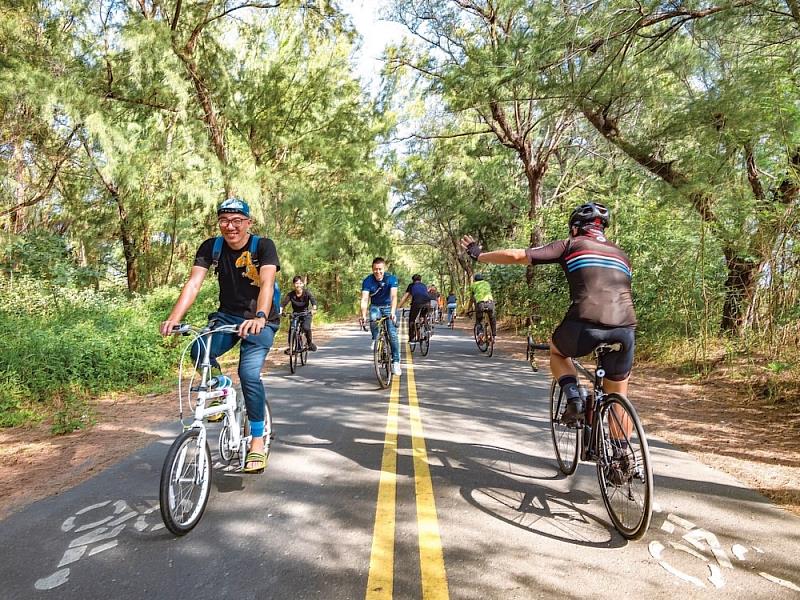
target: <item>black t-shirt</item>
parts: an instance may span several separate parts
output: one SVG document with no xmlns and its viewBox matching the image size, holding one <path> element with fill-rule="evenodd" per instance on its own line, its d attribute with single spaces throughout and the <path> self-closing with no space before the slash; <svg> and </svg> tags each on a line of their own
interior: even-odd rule
<svg viewBox="0 0 800 600">
<path fill-rule="evenodd" d="M 219 311 L 245 318 L 254 318 L 257 311 L 257 301 L 260 289 L 260 277 L 250 255 L 250 238 L 241 250 L 232 250 L 224 240 L 217 267 L 219 286 Z M 275 265 L 279 272 L 280 266 L 276 246 L 270 238 L 259 238 L 257 252 L 259 268 L 268 265 Z M 215 238 L 209 238 L 200 245 L 195 258 L 194 265 L 208 269 L 213 265 L 213 247 Z M 267 321 L 279 321 L 278 307 L 273 303 Z"/>
<path fill-rule="evenodd" d="M 312 292 L 305 288 L 303 295 L 299 297 L 294 289 L 288 293 L 282 302 L 282 306 L 286 306 L 290 301 L 294 312 L 300 312 L 308 310 L 309 306 L 317 308 L 317 302 Z"/>
<path fill-rule="evenodd" d="M 552 242 L 547 245 L 526 250 L 528 260 L 533 264 L 559 263 L 565 272 L 570 290 L 571 304 L 564 318 L 589 322 L 611 327 L 634 327 L 636 323 L 631 291 L 631 270 L 629 258 L 621 249 L 601 235 L 582 235 Z"/>
</svg>

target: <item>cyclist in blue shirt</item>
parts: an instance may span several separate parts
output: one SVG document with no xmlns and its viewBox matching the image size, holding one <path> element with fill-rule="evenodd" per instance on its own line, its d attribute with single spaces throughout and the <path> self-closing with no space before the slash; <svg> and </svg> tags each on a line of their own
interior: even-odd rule
<svg viewBox="0 0 800 600">
<path fill-rule="evenodd" d="M 360 307 L 362 324 L 367 320 L 367 312 L 369 308 L 370 327 L 373 342 L 377 339 L 378 329 L 375 321 L 382 316 L 389 316 L 388 325 L 392 355 L 392 371 L 395 376 L 401 376 L 400 359 L 400 350 L 397 332 L 397 320 L 396 316 L 398 280 L 394 275 L 385 272 L 386 265 L 384 258 L 376 257 L 372 264 L 372 274 L 363 280 Z"/>
<path fill-rule="evenodd" d="M 417 340 L 419 333 L 414 326 L 419 315 L 424 318 L 427 314 L 431 298 L 430 298 L 427 287 L 421 280 L 421 275 L 415 273 L 412 277 L 412 282 L 407 288 L 398 305 L 401 309 L 407 300 L 411 298 L 411 305 L 408 323 L 409 341 L 413 342 Z"/>
</svg>

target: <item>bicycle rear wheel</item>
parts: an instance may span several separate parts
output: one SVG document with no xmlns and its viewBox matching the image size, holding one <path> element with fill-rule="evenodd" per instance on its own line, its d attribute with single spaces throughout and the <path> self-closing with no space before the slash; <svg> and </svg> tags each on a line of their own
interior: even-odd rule
<svg viewBox="0 0 800 600">
<path fill-rule="evenodd" d="M 486 352 L 488 348 L 488 343 L 487 343 L 482 323 L 476 323 L 473 330 L 474 337 L 478 348 L 481 352 Z"/>
<path fill-rule="evenodd" d="M 551 383 L 550 402 L 550 419 L 552 439 L 556 457 L 560 470 L 567 475 L 573 474 L 577 467 L 581 446 L 581 429 L 577 427 L 569 427 L 562 424 L 560 420 L 567 403 L 563 391 L 555 379 Z"/>
<path fill-rule="evenodd" d="M 427 326 L 423 326 L 421 335 L 420 344 L 420 348 L 422 356 L 427 356 L 429 351 L 430 341 L 430 337 L 431 333 Z"/>
<path fill-rule="evenodd" d="M 648 529 L 652 513 L 653 491 L 653 477 L 647 440 L 637 413 L 628 399 L 618 394 L 608 394 L 599 411 L 599 417 L 597 474 L 604 503 L 614 526 L 626 539 L 640 539 Z"/>
<path fill-rule="evenodd" d="M 161 516 L 168 530 L 177 535 L 185 535 L 197 525 L 205 509 L 209 497 L 212 472 L 210 451 L 207 442 L 202 449 L 199 444 L 200 429 L 193 428 L 182 433 L 173 443 L 168 452 L 161 473 L 159 496 Z M 201 468 L 201 453 L 206 453 Z"/>
<path fill-rule="evenodd" d="M 391 351 L 388 340 L 384 334 L 378 336 L 373 356 L 374 367 L 376 375 L 381 388 L 387 388 L 391 382 L 392 377 L 391 364 Z"/>
<path fill-rule="evenodd" d="M 290 371 L 292 374 L 295 373 L 297 364 L 297 333 L 296 329 L 291 329 L 289 337 L 289 361 Z"/>
<path fill-rule="evenodd" d="M 490 328 L 487 328 L 486 332 L 487 346 L 487 354 L 489 357 L 493 356 L 494 342 L 494 336 L 492 333 Z"/>
</svg>

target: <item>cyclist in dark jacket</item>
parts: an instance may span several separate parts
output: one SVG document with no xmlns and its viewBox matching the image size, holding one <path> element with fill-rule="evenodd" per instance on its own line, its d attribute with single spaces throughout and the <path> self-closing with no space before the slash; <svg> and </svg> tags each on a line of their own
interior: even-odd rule
<svg viewBox="0 0 800 600">
<path fill-rule="evenodd" d="M 285 308 L 291 301 L 293 312 L 301 312 L 310 311 L 310 314 L 298 318 L 298 326 L 302 328 L 305 333 L 309 350 L 316 351 L 317 347 L 312 340 L 312 318 L 317 309 L 317 302 L 312 292 L 305 288 L 305 283 L 300 275 L 293 277 L 293 283 L 294 289 L 285 296 L 281 303 L 281 307 Z M 290 349 L 287 347 L 285 354 L 288 354 Z"/>
<path fill-rule="evenodd" d="M 602 355 L 602 365 L 605 370 L 605 391 L 626 395 L 634 355 L 636 319 L 631 295 L 631 267 L 627 253 L 605 238 L 604 231 L 608 224 L 610 214 L 606 207 L 597 203 L 588 203 L 575 208 L 569 219 L 570 237 L 537 248 L 498 250 L 484 253 L 476 240 L 465 235 L 460 242 L 470 257 L 479 262 L 499 264 L 559 264 L 565 272 L 570 290 L 571 303 L 564 318 L 552 335 L 550 362 L 552 375 L 560 384 L 568 403 L 561 422 L 574 423 L 585 410 L 577 386 L 577 374 L 570 358 L 589 354 L 599 343 L 622 343 L 622 350 Z"/>
<path fill-rule="evenodd" d="M 414 325 L 419 314 L 424 318 L 428 312 L 431 299 L 429 295 L 428 287 L 421 281 L 421 275 L 415 273 L 412 277 L 412 282 L 407 287 L 405 292 L 398 305 L 400 309 L 410 297 L 411 304 L 408 321 L 409 341 L 414 343 L 419 335 Z"/>
</svg>

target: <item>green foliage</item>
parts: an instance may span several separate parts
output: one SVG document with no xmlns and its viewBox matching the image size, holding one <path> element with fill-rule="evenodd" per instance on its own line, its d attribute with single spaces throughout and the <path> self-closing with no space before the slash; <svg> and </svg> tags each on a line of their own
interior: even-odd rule
<svg viewBox="0 0 800 600">
<path fill-rule="evenodd" d="M 17 278 L 13 281 L 0 279 L 0 336 L 7 341 L 0 349 L 0 361 L 4 366 L 0 386 L 4 391 L 4 424 L 16 424 L 30 417 L 31 413 L 54 411 L 57 430 L 62 432 L 89 424 L 92 417 L 86 405 L 90 396 L 109 391 L 134 389 L 146 382 L 159 381 L 172 371 L 175 361 L 174 349 L 158 333 L 158 323 L 165 317 L 166 293 L 154 294 L 152 298 L 128 300 L 117 295 L 61 287 L 57 293 L 60 300 L 56 305 L 36 279 Z M 211 300 L 207 297 L 198 301 L 198 312 L 209 307 Z"/>
</svg>

